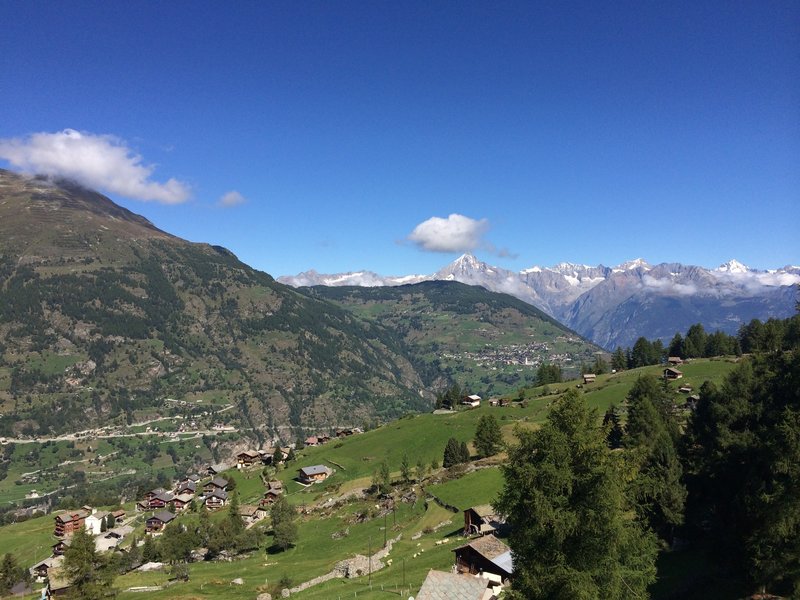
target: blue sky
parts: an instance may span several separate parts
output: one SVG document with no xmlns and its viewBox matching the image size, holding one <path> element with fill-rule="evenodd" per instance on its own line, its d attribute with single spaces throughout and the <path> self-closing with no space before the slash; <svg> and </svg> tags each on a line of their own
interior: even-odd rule
<svg viewBox="0 0 800 600">
<path fill-rule="evenodd" d="M 794 2 L 352 2 L 58 2 L 0 2 L 0 167 L 67 174 L 83 180 L 168 231 L 187 239 L 225 245 L 247 263 L 277 276 L 314 268 L 323 273 L 367 269 L 384 274 L 430 273 L 470 248 L 481 259 L 513 270 L 565 261 L 612 265 L 634 257 L 712 266 L 734 257 L 756 268 L 800 263 L 800 3 Z"/>
</svg>

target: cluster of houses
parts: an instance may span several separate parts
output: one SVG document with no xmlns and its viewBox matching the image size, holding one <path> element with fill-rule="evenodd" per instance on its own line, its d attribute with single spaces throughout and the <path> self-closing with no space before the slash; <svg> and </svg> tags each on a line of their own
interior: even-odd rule
<svg viewBox="0 0 800 600">
<path fill-rule="evenodd" d="M 124 523 L 126 515 L 125 510 L 107 511 L 99 511 L 89 506 L 85 506 L 79 509 L 65 511 L 55 515 L 53 535 L 59 539 L 51 546 L 52 552 L 50 556 L 32 566 L 29 571 L 35 581 L 42 582 L 50 578 L 51 572 L 60 568 L 64 560 L 64 555 L 71 542 L 73 534 L 80 529 L 84 529 L 94 536 L 97 552 L 104 552 L 116 549 L 124 538 L 133 532 L 133 527 Z"/>
<path fill-rule="evenodd" d="M 510 548 L 494 534 L 504 525 L 504 519 L 488 505 L 480 505 L 464 510 L 464 535 L 470 538 L 468 542 L 454 549 L 454 566 L 452 572 L 430 570 L 415 600 L 439 600 L 443 598 L 458 598 L 462 600 L 496 600 L 500 595 L 502 590 L 513 577 L 514 566 Z"/>
</svg>

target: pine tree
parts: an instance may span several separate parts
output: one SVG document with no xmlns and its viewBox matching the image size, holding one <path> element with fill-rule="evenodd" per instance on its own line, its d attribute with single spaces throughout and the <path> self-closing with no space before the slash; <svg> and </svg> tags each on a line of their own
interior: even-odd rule
<svg viewBox="0 0 800 600">
<path fill-rule="evenodd" d="M 496 418 L 492 415 L 483 415 L 479 420 L 476 429 L 474 444 L 479 457 L 488 457 L 498 453 L 502 446 L 502 434 Z"/>
<path fill-rule="evenodd" d="M 611 365 L 612 369 L 618 371 L 624 370 L 627 366 L 627 360 L 624 352 L 622 347 L 618 346 L 612 356 L 612 360 Z"/>
<path fill-rule="evenodd" d="M 684 508 L 687 494 L 685 486 L 682 482 L 683 471 L 676 448 L 679 432 L 677 423 L 672 415 L 671 401 L 652 374 L 638 378 L 628 395 L 628 421 L 626 430 L 625 445 L 629 450 L 629 457 L 637 469 L 637 475 L 631 483 L 631 493 L 634 498 L 637 512 L 659 536 L 671 541 L 675 526 L 682 525 L 684 518 Z"/>
<path fill-rule="evenodd" d="M 404 483 L 408 483 L 411 478 L 411 467 L 410 460 L 407 454 L 408 453 L 404 453 L 401 460 L 400 470 L 401 472 L 401 478 Z"/>
<path fill-rule="evenodd" d="M 274 546 L 281 550 L 286 550 L 296 543 L 298 536 L 298 530 L 295 521 L 296 515 L 295 511 L 289 504 L 287 499 L 282 494 L 272 506 L 271 515 L 274 540 Z"/>
<path fill-rule="evenodd" d="M 112 587 L 112 576 L 109 570 L 105 568 L 105 560 L 97 553 L 94 538 L 87 530 L 80 528 L 73 534 L 71 542 L 64 555 L 64 571 L 73 589 L 72 593 L 81 599 L 90 600 L 110 597 L 114 595 Z"/>
<path fill-rule="evenodd" d="M 461 462 L 461 454 L 459 442 L 454 438 L 450 437 L 447 442 L 444 451 L 442 466 L 445 468 L 449 468 Z"/>
<path fill-rule="evenodd" d="M 516 429 L 519 444 L 511 447 L 507 463 L 502 468 L 506 483 L 494 508 L 507 516 L 511 532 L 509 540 L 515 561 L 515 578 L 512 585 L 517 596 L 531 600 L 546 599 L 601 598 L 613 600 L 647 596 L 647 586 L 655 580 L 655 561 L 657 550 L 654 537 L 637 520 L 632 518 L 624 492 L 621 463 L 606 446 L 603 428 L 599 427 L 596 411 L 588 409 L 576 391 L 572 389 L 555 403 L 541 429 L 535 431 Z"/>
<path fill-rule="evenodd" d="M 238 535 L 246 528 L 242 517 L 240 513 L 239 493 L 234 491 L 230 497 L 228 520 L 230 521 L 232 531 L 234 535 Z"/>
</svg>

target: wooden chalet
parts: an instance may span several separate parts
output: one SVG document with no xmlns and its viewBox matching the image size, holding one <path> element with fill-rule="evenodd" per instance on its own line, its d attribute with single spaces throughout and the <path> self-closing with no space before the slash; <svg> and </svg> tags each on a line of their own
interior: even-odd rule
<svg viewBox="0 0 800 600">
<path fill-rule="evenodd" d="M 583 375 L 583 383 L 586 384 L 590 384 L 595 382 L 597 377 L 596 374 L 592 373 L 587 373 Z"/>
<path fill-rule="evenodd" d="M 248 505 L 241 505 L 239 509 L 239 514 L 247 525 L 253 524 L 267 516 L 267 512 L 262 506 Z"/>
<path fill-rule="evenodd" d="M 221 473 L 230 469 L 230 465 L 223 463 L 216 463 L 218 464 L 211 465 L 207 467 L 206 472 L 207 476 L 211 476 L 213 477 L 218 475 Z"/>
<path fill-rule="evenodd" d="M 490 600 L 497 598 L 489 587 L 489 581 L 484 578 L 472 577 L 464 574 L 452 573 L 434 570 L 430 570 L 417 595 L 415 596 L 416 600 Z"/>
<path fill-rule="evenodd" d="M 466 544 L 453 550 L 455 554 L 455 565 L 458 573 L 465 573 L 473 575 L 488 573 L 500 577 L 503 582 L 509 580 L 513 575 L 513 563 L 510 548 L 503 542 L 493 535 L 487 535 L 472 540 Z"/>
<path fill-rule="evenodd" d="M 114 520 L 116 524 L 123 524 L 126 513 L 126 510 L 120 509 L 115 511 L 111 513 Z"/>
<path fill-rule="evenodd" d="M 36 564 L 29 570 L 31 576 L 39 582 L 43 582 L 48 576 L 49 570 L 59 568 L 63 562 L 63 555 L 51 556 Z"/>
<path fill-rule="evenodd" d="M 241 469 L 244 468 L 250 467 L 260 462 L 261 462 L 261 456 L 258 451 L 254 450 L 249 450 L 241 452 L 237 455 L 237 468 Z"/>
<path fill-rule="evenodd" d="M 72 538 L 67 538 L 58 541 L 51 546 L 53 556 L 63 556 L 70 544 Z"/>
<path fill-rule="evenodd" d="M 481 397 L 478 395 L 472 394 L 474 395 L 469 395 L 462 398 L 460 404 L 465 406 L 469 406 L 474 408 L 480 406 L 481 401 Z"/>
<path fill-rule="evenodd" d="M 195 495 L 197 488 L 197 482 L 191 481 L 180 482 L 176 489 L 176 495 L 185 494 L 190 494 Z"/>
<path fill-rule="evenodd" d="M 304 440 L 304 446 L 307 447 L 312 447 L 320 445 L 319 437 L 315 436 L 310 436 Z"/>
<path fill-rule="evenodd" d="M 683 362 L 682 358 L 675 356 L 671 356 L 669 357 L 668 358 L 667 363 L 672 366 L 677 366 L 683 364 Z"/>
<path fill-rule="evenodd" d="M 166 525 L 176 518 L 174 514 L 168 511 L 159 511 L 146 520 L 146 533 L 156 533 L 161 532 Z"/>
<path fill-rule="evenodd" d="M 57 538 L 71 535 L 77 530 L 83 527 L 87 516 L 91 513 L 91 509 L 85 508 L 77 510 L 68 511 L 59 514 L 54 517 L 55 524 L 54 529 L 54 534 Z"/>
<path fill-rule="evenodd" d="M 683 377 L 683 373 L 677 369 L 669 367 L 664 369 L 663 373 L 664 379 L 675 380 L 679 379 Z"/>
<path fill-rule="evenodd" d="M 227 503 L 228 497 L 228 493 L 222 489 L 216 489 L 207 495 L 204 501 L 204 505 L 207 510 L 216 510 L 223 507 Z"/>
<path fill-rule="evenodd" d="M 226 491 L 228 484 L 228 480 L 221 477 L 215 477 L 204 485 L 203 489 L 206 494 L 208 494 L 218 490 Z"/>
<path fill-rule="evenodd" d="M 53 598 L 65 597 L 71 595 L 71 584 L 67 576 L 62 567 L 58 567 L 49 569 L 47 580 L 47 586 L 43 592 L 43 598 L 49 600 Z"/>
<path fill-rule="evenodd" d="M 494 533 L 499 525 L 503 522 L 502 518 L 497 515 L 495 510 L 489 504 L 485 504 L 468 508 L 464 512 L 464 529 L 463 531 L 465 536 L 478 535 L 484 535 Z"/>
<path fill-rule="evenodd" d="M 314 466 L 305 467 L 298 470 L 298 475 L 297 479 L 304 484 L 309 484 L 325 480 L 332 474 L 332 470 L 324 465 L 312 465 Z"/>
<path fill-rule="evenodd" d="M 174 502 L 174 497 L 172 493 L 166 491 L 162 491 L 162 492 L 150 498 L 148 506 L 150 510 L 166 508 Z"/>
<path fill-rule="evenodd" d="M 178 511 L 182 511 L 186 509 L 191 503 L 194 499 L 194 494 L 182 493 L 175 497 L 173 501 L 173 506 L 174 510 Z"/>
</svg>

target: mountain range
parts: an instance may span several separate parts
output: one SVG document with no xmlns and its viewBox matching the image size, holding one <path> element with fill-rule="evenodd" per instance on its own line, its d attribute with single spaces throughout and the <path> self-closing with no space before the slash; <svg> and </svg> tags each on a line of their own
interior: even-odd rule
<svg viewBox="0 0 800 600">
<path fill-rule="evenodd" d="M 294 435 L 385 420 L 430 407 L 436 390 L 457 380 L 479 393 L 502 393 L 532 380 L 538 363 L 556 362 L 574 370 L 599 349 L 533 306 L 506 295 L 452 281 L 384 288 L 335 289 L 336 293 L 292 288 L 245 264 L 226 248 L 181 240 L 98 193 L 69 181 L 23 176 L 0 169 L 0 436 L 47 435 L 99 424 L 123 425 L 175 413 L 211 425 L 219 418 L 259 437 L 292 440 Z"/>
<path fill-rule="evenodd" d="M 735 333 L 741 325 L 753 319 L 784 318 L 794 313 L 800 274 L 800 266 L 789 266 L 772 270 L 756 270 L 733 260 L 713 269 L 675 263 L 651 264 L 640 258 L 612 267 L 560 263 L 552 267 L 534 266 L 517 272 L 490 265 L 469 254 L 465 254 L 433 274 L 386 277 L 367 271 L 325 275 L 311 270 L 292 276 L 279 276 L 278 281 L 294 286 L 393 286 L 432 280 L 457 281 L 512 295 L 540 309 L 586 338 L 607 349 L 632 345 L 638 337 L 667 340 L 675 333 L 685 331 L 694 323 L 702 323 L 707 329 Z"/>
</svg>

